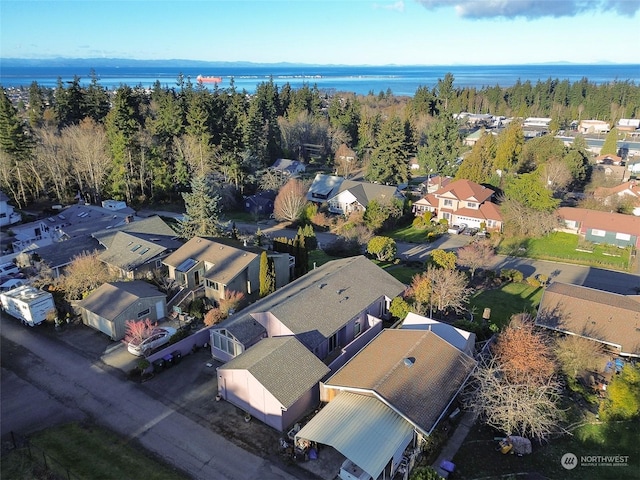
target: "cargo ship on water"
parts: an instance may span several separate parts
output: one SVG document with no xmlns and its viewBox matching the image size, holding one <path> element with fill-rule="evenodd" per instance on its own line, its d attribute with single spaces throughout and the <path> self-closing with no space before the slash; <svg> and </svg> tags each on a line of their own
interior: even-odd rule
<svg viewBox="0 0 640 480">
<path fill-rule="evenodd" d="M 222 78 L 221 77 L 209 76 L 198 75 L 196 78 L 197 82 L 202 84 L 203 83 L 207 83 L 218 84 L 222 82 Z"/>
</svg>

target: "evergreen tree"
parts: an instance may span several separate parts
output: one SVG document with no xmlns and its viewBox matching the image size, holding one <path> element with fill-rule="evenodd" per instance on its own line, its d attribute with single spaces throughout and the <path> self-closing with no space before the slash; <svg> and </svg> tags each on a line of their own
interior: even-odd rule
<svg viewBox="0 0 640 480">
<path fill-rule="evenodd" d="M 191 193 L 186 192 L 182 194 L 185 204 L 185 208 L 186 212 L 178 224 L 178 229 L 180 237 L 187 240 L 197 236 L 215 236 L 220 234 L 218 221 L 220 213 L 219 204 L 220 198 L 218 194 L 213 194 L 204 177 L 196 176 L 191 180 Z"/>
<path fill-rule="evenodd" d="M 372 155 L 367 174 L 368 180 L 385 184 L 399 184 L 407 181 L 409 177 L 408 152 L 406 150 L 406 140 L 404 126 L 399 117 L 392 117 L 383 124 L 377 139 L 378 144 Z"/>
<path fill-rule="evenodd" d="M 92 68 L 90 73 L 91 81 L 82 98 L 82 112 L 83 118 L 88 117 L 92 118 L 96 123 L 102 123 L 109 111 L 110 107 L 110 100 L 108 94 L 104 88 L 100 87 L 95 71 Z"/>
<path fill-rule="evenodd" d="M 466 179 L 480 184 L 489 182 L 493 173 L 491 169 L 496 147 L 494 136 L 491 134 L 484 134 L 474 145 L 471 151 L 464 159 L 458 169 L 455 176 L 456 179 Z"/>
<path fill-rule="evenodd" d="M 460 142 L 458 124 L 451 114 L 447 113 L 437 115 L 436 119 L 429 127 L 426 140 L 427 148 L 422 151 L 422 161 L 440 175 L 451 175 L 455 172 L 457 165 L 456 161 L 460 153 Z"/>
<path fill-rule="evenodd" d="M 610 130 L 605 139 L 600 152 L 601 155 L 617 155 L 618 151 L 617 145 L 618 135 L 618 131 L 615 127 Z"/>
<path fill-rule="evenodd" d="M 553 198 L 551 191 L 546 188 L 540 176 L 536 171 L 531 173 L 523 174 L 515 178 L 511 179 L 505 188 L 505 195 L 506 197 L 519 203 L 524 206 L 540 212 L 551 212 L 557 208 L 559 201 Z"/>
<path fill-rule="evenodd" d="M 29 100 L 28 117 L 31 128 L 37 128 L 41 126 L 44 120 L 45 102 L 43 91 L 35 81 L 29 86 Z"/>
<path fill-rule="evenodd" d="M 494 161 L 494 170 L 500 170 L 504 173 L 512 173 L 519 161 L 524 143 L 524 136 L 521 124 L 514 120 L 507 127 L 497 138 L 496 153 Z"/>
<path fill-rule="evenodd" d="M 273 262 L 269 259 L 266 251 L 262 251 L 260 259 L 259 282 L 260 280 L 259 293 L 261 299 L 275 291 L 275 275 L 273 269 Z"/>
<path fill-rule="evenodd" d="M 11 195 L 20 209 L 27 203 L 26 186 L 29 180 L 26 163 L 31 157 L 34 147 L 32 137 L 19 117 L 16 109 L 6 95 L 5 90 L 0 87 L 0 184 L 11 193 Z"/>
</svg>

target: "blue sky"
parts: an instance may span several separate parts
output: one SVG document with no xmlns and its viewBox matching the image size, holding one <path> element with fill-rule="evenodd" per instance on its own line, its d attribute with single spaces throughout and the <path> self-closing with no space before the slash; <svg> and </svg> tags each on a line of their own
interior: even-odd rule
<svg viewBox="0 0 640 480">
<path fill-rule="evenodd" d="M 639 63 L 637 42 L 640 25 L 640 0 L 265 0 L 145 0 L 78 0 L 0 0 L 0 58 L 105 57 L 140 59 L 186 59 L 216 61 L 282 62 L 360 65 L 454 65 L 458 64 L 487 65 L 566 61 L 577 63 Z"/>
</svg>

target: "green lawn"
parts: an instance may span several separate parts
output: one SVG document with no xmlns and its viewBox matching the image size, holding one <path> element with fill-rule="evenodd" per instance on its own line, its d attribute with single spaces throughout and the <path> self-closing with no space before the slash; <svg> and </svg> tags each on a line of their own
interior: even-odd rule
<svg viewBox="0 0 640 480">
<path fill-rule="evenodd" d="M 456 465 L 455 479 L 481 479 L 516 478 L 507 476 L 516 472 L 536 472 L 550 479 L 573 479 L 590 480 L 637 479 L 640 468 L 640 460 L 636 422 L 623 422 L 610 424 L 591 424 L 580 427 L 569 434 L 541 445 L 533 442 L 533 454 L 521 457 L 509 454 L 504 455 L 495 450 L 498 443 L 493 438 L 501 435 L 488 427 L 477 424 L 472 429 L 452 462 Z M 581 465 L 581 457 L 598 456 L 629 456 L 627 466 Z M 574 469 L 568 470 L 562 467 L 560 460 L 565 453 L 574 453 L 578 459 L 578 464 Z"/>
<path fill-rule="evenodd" d="M 470 301 L 470 307 L 477 319 L 481 316 L 485 308 L 491 308 L 491 312 L 490 323 L 494 323 L 501 328 L 506 325 L 513 314 L 525 312 L 535 312 L 542 296 L 543 290 L 541 287 L 533 287 L 525 283 L 507 283 L 499 288 L 490 290 L 483 290 L 473 295 Z"/>
<path fill-rule="evenodd" d="M 579 235 L 561 232 L 554 232 L 545 237 L 529 239 L 506 239 L 498 246 L 498 252 L 505 255 L 518 256 L 547 260 L 555 260 L 597 267 L 621 270 L 629 270 L 630 248 L 623 249 L 608 245 L 596 245 L 589 242 L 579 242 Z"/>
<path fill-rule="evenodd" d="M 31 459 L 26 448 L 13 451 L 2 456 L 2 479 L 46 479 L 57 478 L 118 480 L 128 478 L 135 478 L 155 480 L 185 480 L 189 477 L 177 471 L 159 459 L 144 451 L 140 446 L 95 425 L 73 423 L 47 429 L 31 436 Z M 55 473 L 55 478 L 43 471 L 43 450 L 46 454 L 48 467 Z"/>
</svg>

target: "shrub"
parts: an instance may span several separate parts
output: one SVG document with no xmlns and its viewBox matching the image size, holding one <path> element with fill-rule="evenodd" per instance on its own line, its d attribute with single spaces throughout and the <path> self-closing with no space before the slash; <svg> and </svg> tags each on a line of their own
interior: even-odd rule
<svg viewBox="0 0 640 480">
<path fill-rule="evenodd" d="M 519 283 L 523 281 L 524 277 L 523 273 L 516 269 L 502 269 L 500 272 L 500 276 L 503 280 L 510 281 L 515 283 Z"/>
<path fill-rule="evenodd" d="M 540 287 L 541 285 L 540 281 L 535 277 L 533 276 L 529 276 L 531 277 L 527 277 L 526 282 L 529 286 L 534 287 Z"/>
<path fill-rule="evenodd" d="M 202 320 L 204 316 L 203 312 L 204 310 L 204 300 L 201 298 L 196 298 L 189 304 L 188 311 L 189 315 L 200 320 Z"/>
</svg>

